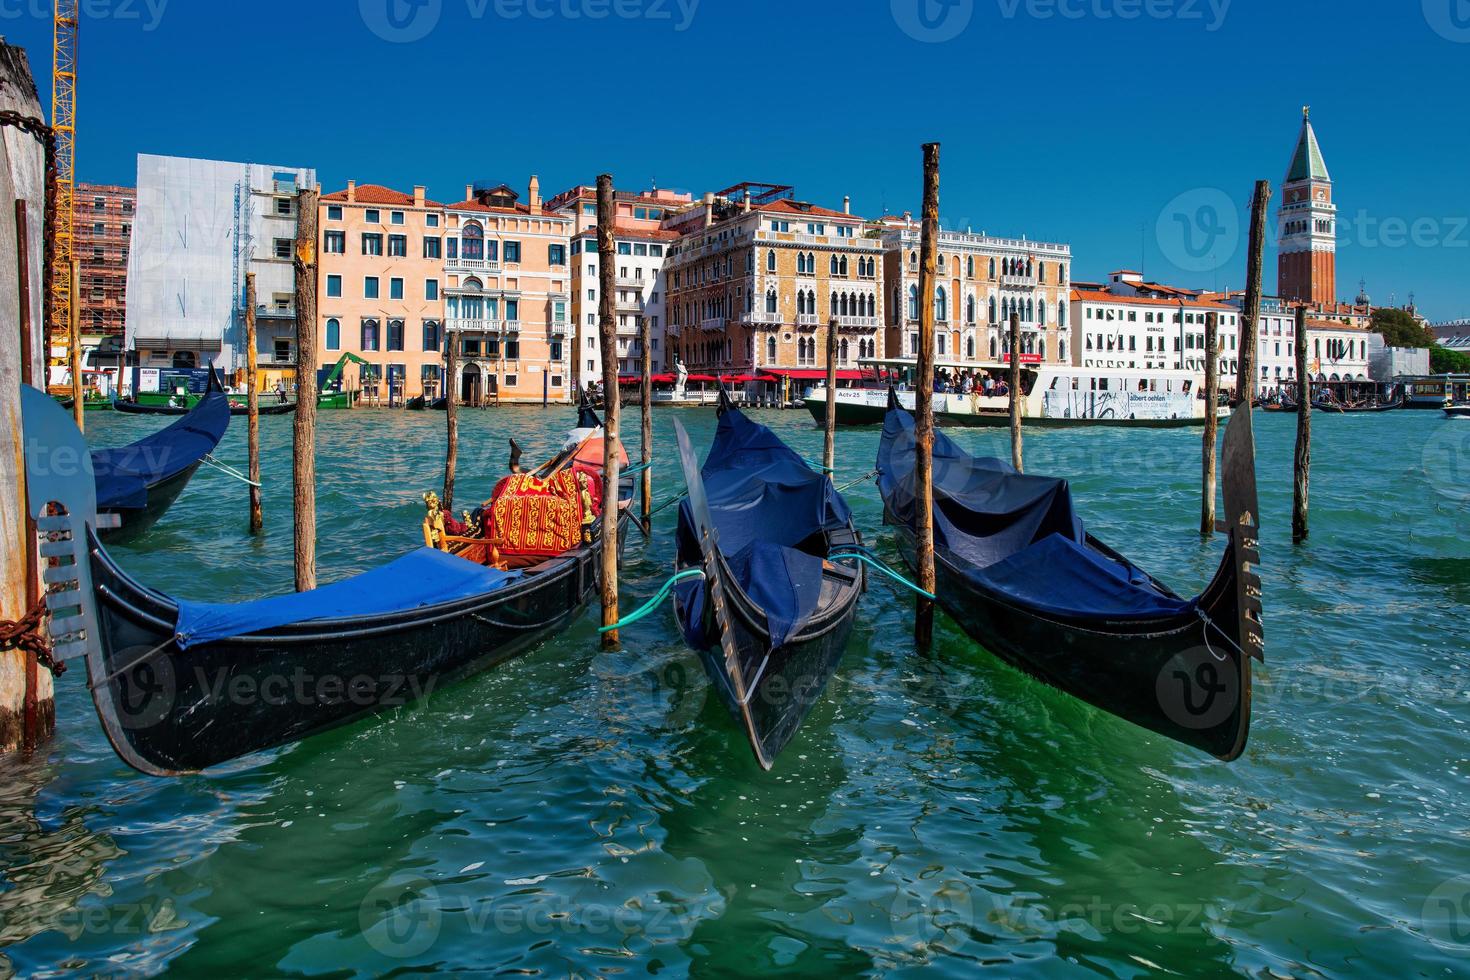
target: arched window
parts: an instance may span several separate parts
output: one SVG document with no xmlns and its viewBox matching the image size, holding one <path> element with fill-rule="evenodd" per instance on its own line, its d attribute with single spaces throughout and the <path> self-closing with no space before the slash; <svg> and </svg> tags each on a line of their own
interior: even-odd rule
<svg viewBox="0 0 1470 980">
<path fill-rule="evenodd" d="M 767 354 L 767 360 L 772 363 L 776 362 L 777 354 L 777 341 L 774 335 L 767 338 L 766 348 Z"/>
<path fill-rule="evenodd" d="M 936 338 L 937 346 L 937 353 L 941 356 L 946 355 L 946 334 L 942 333 L 939 333 Z"/>
<path fill-rule="evenodd" d="M 876 320 L 876 297 L 873 293 L 867 296 L 867 307 L 866 314 L 867 316 Z"/>
<path fill-rule="evenodd" d="M 975 356 L 975 339 L 973 335 L 967 337 L 966 344 L 966 357 L 973 360 Z"/>
<path fill-rule="evenodd" d="M 767 252 L 767 260 L 766 267 L 769 272 L 777 272 L 777 256 L 776 251 L 773 249 Z"/>
<path fill-rule="evenodd" d="M 336 318 L 331 318 L 326 321 L 326 340 L 325 345 L 327 350 L 335 351 L 341 349 L 341 342 L 340 335 L 341 327 L 340 320 Z"/>
<path fill-rule="evenodd" d="M 1046 283 L 1045 263 L 1040 261 L 1037 266 L 1037 276 L 1040 283 Z"/>
<path fill-rule="evenodd" d="M 918 298 L 918 291 L 917 286 L 911 285 L 909 290 L 908 317 L 911 321 L 919 319 Z"/>
<path fill-rule="evenodd" d="M 911 269 L 917 269 L 918 263 L 918 257 L 916 252 L 911 251 L 909 258 L 909 264 Z"/>
<path fill-rule="evenodd" d="M 966 257 L 966 274 L 967 278 L 973 279 L 975 274 L 974 265 L 974 255 Z"/>
<path fill-rule="evenodd" d="M 839 316 L 839 296 L 835 292 L 831 294 L 830 301 L 830 316 Z"/>
<path fill-rule="evenodd" d="M 1042 326 L 1045 326 L 1047 322 L 1046 303 L 1044 299 L 1039 302 L 1037 309 L 1038 313 L 1037 323 Z"/>
<path fill-rule="evenodd" d="M 834 254 L 830 260 L 830 274 L 834 276 L 838 275 L 839 266 L 838 257 Z"/>
<path fill-rule="evenodd" d="M 772 314 L 776 313 L 778 309 L 777 304 L 777 295 L 775 289 L 768 289 L 765 300 L 765 311 Z"/>
<path fill-rule="evenodd" d="M 975 323 L 976 317 L 976 301 L 973 294 L 967 298 L 966 313 L 966 321 L 971 324 Z"/>
<path fill-rule="evenodd" d="M 197 366 L 197 361 L 195 353 L 191 351 L 178 351 L 173 354 L 172 367 L 179 369 L 193 369 Z"/>
<path fill-rule="evenodd" d="M 477 223 L 472 221 L 466 224 L 461 232 L 461 257 L 465 259 L 480 260 L 484 258 L 485 253 L 484 232 L 482 227 Z"/>
<path fill-rule="evenodd" d="M 940 322 L 946 322 L 948 318 L 947 292 L 943 286 L 939 286 L 936 290 L 935 301 L 935 312 L 936 320 Z"/>
<path fill-rule="evenodd" d="M 993 362 L 997 357 L 997 339 L 993 334 L 990 338 L 990 357 Z"/>
<path fill-rule="evenodd" d="M 1041 336 L 1038 340 L 1038 349 L 1037 351 L 1041 356 L 1044 362 L 1046 353 L 1046 341 L 1044 336 Z"/>
<path fill-rule="evenodd" d="M 1067 307 L 1065 303 L 1059 301 L 1057 312 L 1058 318 L 1058 326 L 1064 328 L 1067 326 Z"/>
<path fill-rule="evenodd" d="M 997 307 L 996 298 L 992 295 L 988 301 L 988 322 L 993 324 L 997 322 Z"/>
<path fill-rule="evenodd" d="M 1059 345 L 1058 355 L 1061 362 L 1065 363 L 1067 355 L 1066 350 L 1066 339 L 1059 339 Z"/>
<path fill-rule="evenodd" d="M 841 363 L 845 364 L 849 362 L 849 341 L 846 339 L 842 339 L 839 345 L 839 359 Z"/>
<path fill-rule="evenodd" d="M 992 280 L 996 278 L 996 261 L 992 256 L 989 260 L 988 278 Z"/>
</svg>

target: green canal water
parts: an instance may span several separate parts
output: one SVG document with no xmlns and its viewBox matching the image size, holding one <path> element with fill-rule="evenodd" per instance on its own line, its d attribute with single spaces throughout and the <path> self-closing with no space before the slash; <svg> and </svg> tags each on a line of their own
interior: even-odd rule
<svg viewBox="0 0 1470 980">
<path fill-rule="evenodd" d="M 404 709 L 200 776 L 164 781 L 133 774 L 107 747 L 78 669 L 59 681 L 57 736 L 42 759 L 6 764 L 0 783 L 0 965 L 18 974 L 365 975 L 457 970 L 480 976 L 968 975 L 986 966 L 1008 975 L 1470 976 L 1470 519 L 1470 426 L 1424 412 L 1315 419 L 1312 542 L 1297 550 L 1289 542 L 1291 418 L 1258 416 L 1267 643 L 1247 755 L 1221 765 L 1075 702 L 998 663 L 942 617 L 932 654 L 913 653 L 909 601 L 875 579 L 836 679 L 772 774 L 759 771 L 664 610 L 626 631 L 623 653 L 598 653 L 593 612 L 525 657 Z M 1028 470 L 1069 476 L 1093 531 L 1182 592 L 1196 592 L 1214 568 L 1222 545 L 1197 538 L 1198 434 L 1104 431 L 1027 433 Z M 319 573 L 325 582 L 374 566 L 419 544 L 420 494 L 440 480 L 443 414 L 323 413 L 319 433 Z M 141 581 L 171 593 L 212 600 L 246 599 L 290 588 L 290 419 L 263 419 L 266 536 L 248 539 L 244 487 L 206 468 L 151 535 L 119 554 Z M 460 500 L 488 493 L 513 435 L 534 458 L 552 449 L 573 420 L 569 409 L 464 413 Z M 651 595 L 670 572 L 674 510 L 659 515 L 652 542 L 630 538 L 623 581 L 628 606 Z M 707 446 L 713 413 L 688 410 L 656 414 L 657 498 L 680 490 L 671 435 L 676 416 Z M 840 432 L 839 482 L 871 470 L 878 432 Z M 90 415 L 90 439 L 119 445 L 158 425 L 155 420 Z M 810 457 L 822 440 L 805 414 L 769 412 L 760 417 Z M 893 559 L 871 482 L 849 492 L 861 528 Z M 245 428 L 237 419 L 217 455 L 243 468 Z M 1000 434 L 957 432 L 966 446 L 1005 454 Z"/>
</svg>

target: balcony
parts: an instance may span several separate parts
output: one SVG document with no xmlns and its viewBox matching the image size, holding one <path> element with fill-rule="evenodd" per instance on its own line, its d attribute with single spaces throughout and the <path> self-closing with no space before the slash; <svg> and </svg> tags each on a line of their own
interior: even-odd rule
<svg viewBox="0 0 1470 980">
<path fill-rule="evenodd" d="M 554 320 L 550 323 L 549 328 L 552 335 L 558 335 L 563 336 L 567 334 L 569 330 L 569 322 L 565 318 L 557 320 Z"/>
<path fill-rule="evenodd" d="M 634 278 L 619 276 L 616 279 L 616 285 L 620 287 L 625 287 L 641 289 L 647 284 L 647 280 L 639 278 Z"/>
<path fill-rule="evenodd" d="M 450 318 L 445 321 L 446 328 L 450 333 L 467 332 L 503 333 L 518 332 L 521 328 L 520 321 L 482 318 Z"/>
<path fill-rule="evenodd" d="M 837 316 L 839 329 L 858 330 L 871 330 L 879 327 L 879 318 L 866 316 Z"/>
<path fill-rule="evenodd" d="M 451 272 L 458 271 L 473 271 L 487 273 L 498 273 L 500 269 L 500 263 L 492 260 L 479 259 L 451 258 L 446 261 L 446 269 Z"/>
<path fill-rule="evenodd" d="M 746 315 L 747 322 L 754 324 L 763 324 L 780 325 L 783 321 L 779 312 L 759 311 L 754 311 Z"/>
<path fill-rule="evenodd" d="M 821 317 L 817 314 L 812 314 L 802 313 L 797 315 L 796 322 L 798 326 L 817 326 L 821 321 Z"/>
<path fill-rule="evenodd" d="M 620 299 L 616 301 L 615 307 L 618 311 L 638 314 L 642 314 L 646 308 L 641 299 L 632 299 L 626 300 Z"/>
<path fill-rule="evenodd" d="M 728 325 L 728 318 L 722 317 L 703 319 L 700 325 L 702 330 L 709 331 L 724 331 Z"/>
<path fill-rule="evenodd" d="M 1036 276 L 1014 275 L 1001 275 L 1000 280 L 1001 288 L 1020 289 L 1035 289 L 1038 285 L 1038 280 Z"/>
</svg>

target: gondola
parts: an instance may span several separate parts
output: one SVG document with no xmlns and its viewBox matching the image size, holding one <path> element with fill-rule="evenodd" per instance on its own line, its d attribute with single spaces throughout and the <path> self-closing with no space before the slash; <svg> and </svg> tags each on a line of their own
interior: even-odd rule
<svg viewBox="0 0 1470 980">
<path fill-rule="evenodd" d="M 214 451 L 228 427 L 231 414 L 217 374 L 212 371 L 206 393 L 196 407 L 164 429 L 125 447 L 91 451 L 90 457 L 95 478 L 96 502 L 99 513 L 115 515 L 122 521 L 120 527 L 101 531 L 105 539 L 114 542 L 135 537 L 154 525 L 186 487 L 206 456 Z"/>
<path fill-rule="evenodd" d="M 404 409 L 410 411 L 422 411 L 426 409 L 426 400 L 425 396 L 421 395 L 409 399 L 405 402 Z"/>
<path fill-rule="evenodd" d="M 1131 722 L 1228 761 L 1243 753 L 1250 724 L 1251 658 L 1263 659 L 1252 412 L 1237 412 L 1228 424 L 1221 463 L 1228 541 L 1216 574 L 1200 596 L 1184 600 L 1085 531 L 1065 480 L 1019 474 L 1001 460 L 973 458 L 942 433 L 935 433 L 933 511 L 938 604 L 976 641 L 1006 661 L 1057 688 Z M 886 522 L 896 528 L 899 548 L 911 565 L 915 560 L 915 446 L 912 416 L 891 399 L 877 461 Z"/>
<path fill-rule="evenodd" d="M 436 411 L 447 411 L 448 403 L 447 397 L 441 397 L 428 404 L 428 409 Z"/>
<path fill-rule="evenodd" d="M 307 592 L 230 605 L 179 601 L 136 582 L 104 549 L 85 517 L 91 505 L 73 484 L 36 472 L 28 474 L 32 501 L 60 502 L 70 517 L 41 519 L 40 528 L 52 536 L 47 554 L 63 564 L 48 580 L 56 583 L 56 603 L 77 610 L 53 620 L 53 639 L 59 656 L 86 658 L 89 684 L 106 735 L 122 760 L 144 773 L 163 776 L 203 770 L 250 753 L 291 743 L 361 717 L 410 703 L 473 673 L 495 666 L 569 626 L 599 590 L 601 517 L 591 526 L 592 542 L 518 568 L 490 567 L 438 547 L 424 547 L 361 575 Z M 80 435 L 64 416 L 48 424 L 46 451 Z M 633 479 L 620 484 L 619 541 L 626 532 Z"/>
<path fill-rule="evenodd" d="M 168 405 L 148 405 L 125 399 L 118 399 L 115 404 L 116 410 L 124 414 L 139 415 L 151 415 L 177 417 L 187 416 L 197 408 L 199 403 L 192 407 Z M 296 406 L 294 402 L 280 403 L 262 403 L 258 406 L 258 415 L 262 417 L 287 415 L 294 413 Z M 249 413 L 248 405 L 229 403 L 229 415 L 236 417 L 248 417 Z"/>
<path fill-rule="evenodd" d="M 1314 403 L 1315 410 L 1329 414 L 1348 414 L 1379 413 L 1397 410 L 1403 407 L 1403 400 L 1399 399 L 1391 402 L 1380 404 L 1348 405 L 1332 402 L 1318 401 Z"/>
<path fill-rule="evenodd" d="M 814 471 L 766 427 L 750 421 L 722 393 L 718 429 L 705 464 L 699 468 L 685 428 L 676 420 L 680 456 L 689 492 L 679 511 L 676 570 L 703 570 L 704 579 L 690 578 L 676 586 L 675 609 L 687 643 L 697 651 L 715 689 L 748 739 L 758 763 L 768 771 L 823 692 L 837 666 L 851 631 L 865 579 L 856 561 L 840 565 L 840 552 L 862 545 L 846 502 L 827 476 Z"/>
</svg>

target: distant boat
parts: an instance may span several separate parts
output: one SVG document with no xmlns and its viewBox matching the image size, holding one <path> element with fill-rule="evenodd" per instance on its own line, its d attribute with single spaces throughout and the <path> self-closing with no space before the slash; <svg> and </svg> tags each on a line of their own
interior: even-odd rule
<svg viewBox="0 0 1470 980">
<path fill-rule="evenodd" d="M 115 405 L 116 410 L 124 414 L 171 416 L 176 417 L 187 416 L 203 403 L 203 398 L 189 407 L 163 404 L 143 404 L 125 399 L 118 399 Z M 258 411 L 259 416 L 276 416 L 294 413 L 296 407 L 295 403 L 284 403 L 260 404 Z M 229 415 L 245 418 L 249 413 L 248 406 L 230 402 L 229 407 Z"/>
<path fill-rule="evenodd" d="M 426 400 L 425 396 L 421 395 L 407 400 L 404 405 L 405 410 L 412 411 L 422 411 L 426 409 Z"/>
<path fill-rule="evenodd" d="M 1470 419 L 1470 404 L 1463 404 L 1459 405 L 1449 405 L 1444 408 L 1444 412 L 1447 418 L 1454 419 Z"/>
</svg>

